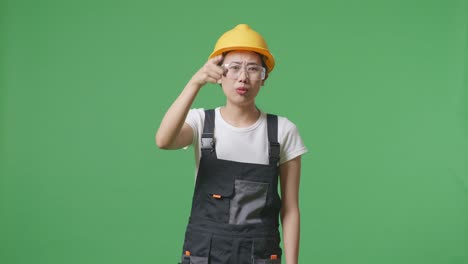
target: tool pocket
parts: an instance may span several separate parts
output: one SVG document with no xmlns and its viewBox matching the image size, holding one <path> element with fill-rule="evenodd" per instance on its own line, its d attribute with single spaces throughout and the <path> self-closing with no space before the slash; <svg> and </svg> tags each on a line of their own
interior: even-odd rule
<svg viewBox="0 0 468 264">
<path fill-rule="evenodd" d="M 234 195 L 230 203 L 229 224 L 234 224 L 238 225 L 243 224 L 252 224 L 261 223 L 261 215 L 266 204 L 267 195 L 269 183 L 258 182 L 242 180 L 235 180 L 234 191 Z"/>
<path fill-rule="evenodd" d="M 254 264 L 281 264 L 282 251 L 279 245 L 280 243 L 279 237 L 265 237 L 263 238 L 258 238 L 254 240 L 254 247 L 252 259 Z"/>
<path fill-rule="evenodd" d="M 192 211 L 196 214 L 200 214 L 204 217 L 216 222 L 227 223 L 229 220 L 229 212 L 230 204 L 233 193 L 232 186 L 232 182 L 231 184 L 222 188 L 219 188 L 211 186 L 208 188 L 204 188 L 204 191 L 200 192 L 201 197 L 199 198 L 202 202 L 195 206 L 200 206 Z"/>
<path fill-rule="evenodd" d="M 190 231 L 186 231 L 184 243 L 183 248 L 183 253 L 180 264 L 209 264 L 209 254 L 211 246 L 211 235 L 209 235 L 197 232 Z"/>
</svg>

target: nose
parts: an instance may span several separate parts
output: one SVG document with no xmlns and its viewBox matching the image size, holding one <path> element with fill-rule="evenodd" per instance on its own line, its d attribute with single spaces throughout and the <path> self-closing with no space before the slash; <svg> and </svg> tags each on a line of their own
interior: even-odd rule
<svg viewBox="0 0 468 264">
<path fill-rule="evenodd" d="M 248 78 L 247 71 L 244 69 L 246 68 L 243 69 L 239 72 L 238 79 L 240 82 L 247 82 Z"/>
</svg>

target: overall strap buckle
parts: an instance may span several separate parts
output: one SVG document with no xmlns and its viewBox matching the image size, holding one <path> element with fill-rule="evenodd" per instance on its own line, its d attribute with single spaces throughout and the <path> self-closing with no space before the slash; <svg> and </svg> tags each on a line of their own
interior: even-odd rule
<svg viewBox="0 0 468 264">
<path fill-rule="evenodd" d="M 211 110 L 205 110 L 205 117 L 203 131 L 200 144 L 200 148 L 202 152 L 202 156 L 204 152 L 214 152 L 215 150 L 214 127 L 215 129 L 215 113 L 214 109 L 209 109 Z"/>
<path fill-rule="evenodd" d="M 279 162 L 280 156 L 280 144 L 277 142 L 270 142 L 269 147 L 269 160 L 270 164 L 276 164 Z"/>
<path fill-rule="evenodd" d="M 278 119 L 277 115 L 267 114 L 267 129 L 269 145 L 269 163 L 272 165 L 278 165 L 280 158 L 280 145 L 278 142 Z"/>
<path fill-rule="evenodd" d="M 211 137 L 202 137 L 201 140 L 201 147 L 200 145 L 201 150 L 211 150 L 215 148 L 215 141 L 212 134 L 211 133 Z M 205 134 L 202 135 L 205 136 Z"/>
</svg>

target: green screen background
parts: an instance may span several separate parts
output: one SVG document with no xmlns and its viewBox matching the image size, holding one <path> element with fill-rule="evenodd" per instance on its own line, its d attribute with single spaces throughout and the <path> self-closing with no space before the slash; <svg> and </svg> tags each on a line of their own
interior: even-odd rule
<svg viewBox="0 0 468 264">
<path fill-rule="evenodd" d="M 154 143 L 154 135 L 164 113 L 192 75 L 206 60 L 219 36 L 239 23 L 247 23 L 265 37 L 278 64 L 258 97 L 258 105 L 262 110 L 286 116 L 296 124 L 309 151 L 303 158 L 300 199 L 302 225 L 300 263 L 468 264 L 468 4 L 464 0 L 320 1 L 234 1 L 115 1 L 105 0 L 63 1 L 2 0 L 0 7 L 0 264 L 177 263 L 190 208 L 194 176 L 193 149 L 173 151 L 158 150 Z M 192 107 L 217 107 L 225 102 L 218 85 L 208 85 L 200 93 Z"/>
</svg>

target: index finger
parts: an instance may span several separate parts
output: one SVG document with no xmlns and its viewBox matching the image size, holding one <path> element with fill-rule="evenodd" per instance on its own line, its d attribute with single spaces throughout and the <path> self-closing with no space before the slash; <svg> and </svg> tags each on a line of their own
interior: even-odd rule
<svg viewBox="0 0 468 264">
<path fill-rule="evenodd" d="M 209 58 L 209 62 L 215 64 L 215 65 L 219 65 L 219 64 L 222 60 L 223 59 L 223 55 L 221 54 L 219 55 L 218 55 L 210 59 Z"/>
</svg>

